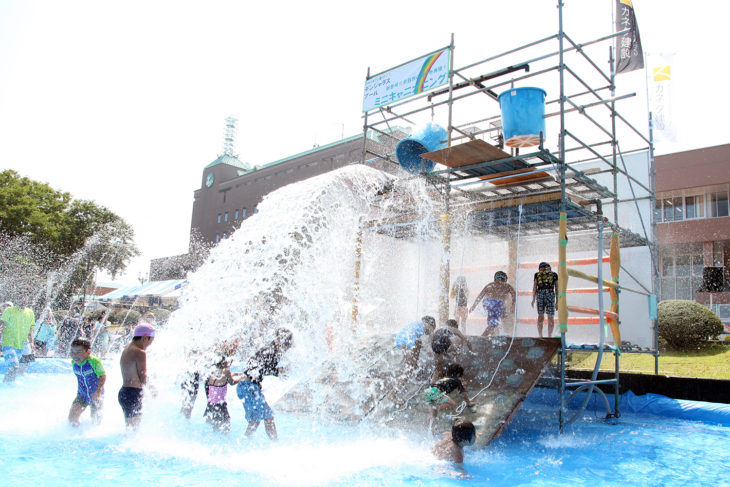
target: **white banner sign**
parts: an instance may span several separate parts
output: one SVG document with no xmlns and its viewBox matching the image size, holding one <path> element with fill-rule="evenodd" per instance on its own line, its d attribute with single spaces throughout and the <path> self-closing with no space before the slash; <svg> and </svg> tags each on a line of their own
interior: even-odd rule
<svg viewBox="0 0 730 487">
<path fill-rule="evenodd" d="M 366 80 L 363 105 L 363 112 L 367 112 L 375 108 L 387 105 L 420 93 L 426 92 L 449 83 L 450 49 L 446 48 L 434 53 L 412 61 L 370 78 Z"/>
<path fill-rule="evenodd" d="M 651 54 L 648 56 L 649 68 L 646 73 L 649 77 L 649 92 L 650 108 L 653 114 L 654 130 L 654 137 L 656 141 L 661 141 L 676 142 L 676 134 L 673 120 L 672 107 L 673 101 L 672 62 L 672 56 L 665 54 Z"/>
</svg>

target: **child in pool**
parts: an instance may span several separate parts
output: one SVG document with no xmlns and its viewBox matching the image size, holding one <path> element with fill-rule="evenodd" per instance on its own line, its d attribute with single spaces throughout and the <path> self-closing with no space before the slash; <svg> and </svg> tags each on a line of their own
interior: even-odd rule
<svg viewBox="0 0 730 487">
<path fill-rule="evenodd" d="M 91 405 L 91 416 L 95 423 L 99 423 L 101 419 L 101 410 L 103 403 L 103 387 L 106 381 L 106 374 L 100 359 L 91 355 L 89 339 L 83 338 L 78 338 L 72 341 L 70 349 L 73 371 L 76 376 L 78 384 L 77 395 L 73 401 L 68 416 L 69 423 L 75 427 L 79 425 L 79 417 L 86 408 Z"/>
<path fill-rule="evenodd" d="M 236 384 L 242 379 L 241 374 L 232 374 L 230 370 L 228 359 L 222 357 L 220 361 L 215 365 L 215 369 L 206 382 L 208 400 L 205 412 L 206 422 L 212 425 L 214 430 L 228 433 L 231 427 L 230 418 L 226 400 L 227 386 Z"/>
<path fill-rule="evenodd" d="M 456 355 L 462 352 L 464 345 L 469 351 L 473 351 L 472 346 L 468 339 L 458 328 L 458 323 L 455 319 L 450 319 L 445 322 L 446 327 L 438 328 L 432 333 L 431 346 L 434 356 L 435 366 L 432 379 L 434 381 L 445 372 L 444 367 L 446 360 L 455 360 Z"/>
<path fill-rule="evenodd" d="M 445 432 L 442 440 L 435 444 L 432 450 L 433 454 L 438 458 L 442 460 L 448 460 L 457 464 L 462 464 L 464 460 L 464 446 L 473 444 L 475 440 L 475 427 L 470 421 L 460 420 L 454 423 L 450 432 Z"/>
<path fill-rule="evenodd" d="M 284 353 L 291 347 L 293 335 L 291 331 L 285 328 L 276 329 L 274 340 L 264 347 L 258 350 L 250 361 L 244 373 L 243 379 L 237 384 L 237 395 L 242 401 L 248 426 L 245 433 L 247 437 L 253 434 L 263 419 L 266 432 L 270 439 L 276 441 L 278 437 L 273 412 L 267 402 L 262 390 L 261 383 L 264 376 L 269 375 L 278 376 L 281 370 L 279 363 Z"/>
<path fill-rule="evenodd" d="M 427 403 L 431 408 L 431 412 L 429 422 L 429 428 L 437 416 L 439 409 L 452 408 L 456 408 L 456 402 L 448 395 L 453 391 L 458 389 L 462 395 L 467 406 L 474 406 L 474 403 L 470 400 L 460 379 L 463 375 L 464 371 L 463 367 L 458 364 L 449 364 L 446 370 L 446 376 L 432 383 L 429 388 L 425 390 L 425 399 Z"/>
</svg>

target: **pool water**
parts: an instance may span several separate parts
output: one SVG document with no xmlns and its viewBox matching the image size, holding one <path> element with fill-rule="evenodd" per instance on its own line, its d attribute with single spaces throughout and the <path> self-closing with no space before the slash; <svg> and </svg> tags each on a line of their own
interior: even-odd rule
<svg viewBox="0 0 730 487">
<path fill-rule="evenodd" d="M 567 427 L 565 435 L 558 434 L 555 405 L 531 397 L 497 440 L 484 450 L 466 452 L 464 467 L 467 477 L 446 462 L 437 461 L 428 453 L 435 439 L 423 433 L 388 431 L 373 425 L 350 426 L 322 425 L 313 420 L 284 415 L 276 415 L 280 442 L 269 442 L 262 425 L 254 436 L 246 439 L 244 413 L 232 387 L 227 393 L 233 426 L 230 435 L 215 434 L 203 420 L 204 398 L 202 392 L 189 421 L 179 415 L 180 397 L 177 387 L 160 388 L 157 397 L 146 402 L 142 426 L 137 433 L 126 433 L 116 394 L 120 384 L 118 366 L 107 364 L 108 378 L 104 419 L 100 425 L 93 425 L 86 411 L 79 429 L 68 427 L 66 417 L 77 386 L 73 373 L 27 374 L 12 385 L 0 384 L 1 485 L 25 486 L 62 485 L 126 486 L 279 485 L 403 485 L 407 486 L 480 485 L 508 486 L 623 485 L 730 485 L 730 427 L 646 415 L 626 414 L 612 425 L 602 420 L 603 412 L 590 403 L 583 420 Z M 264 385 L 271 402 L 291 385 L 268 377 Z"/>
</svg>

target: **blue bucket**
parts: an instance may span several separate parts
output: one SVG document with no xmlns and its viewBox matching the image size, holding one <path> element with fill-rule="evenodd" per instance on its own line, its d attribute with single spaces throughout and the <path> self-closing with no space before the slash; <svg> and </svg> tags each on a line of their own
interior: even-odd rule
<svg viewBox="0 0 730 487">
<path fill-rule="evenodd" d="M 528 147 L 540 144 L 540 133 L 545 139 L 545 122 L 544 118 L 546 92 L 540 88 L 530 87 L 520 87 L 511 89 L 500 94 L 498 98 L 500 104 L 505 145 L 512 147 Z"/>
<path fill-rule="evenodd" d="M 396 156 L 399 163 L 403 169 L 410 173 L 415 174 L 432 171 L 436 163 L 432 161 L 420 157 L 421 154 L 441 149 L 445 147 L 448 136 L 447 131 L 442 127 L 436 124 L 430 122 L 425 125 L 417 128 L 409 137 L 398 142 L 396 149 Z"/>
</svg>

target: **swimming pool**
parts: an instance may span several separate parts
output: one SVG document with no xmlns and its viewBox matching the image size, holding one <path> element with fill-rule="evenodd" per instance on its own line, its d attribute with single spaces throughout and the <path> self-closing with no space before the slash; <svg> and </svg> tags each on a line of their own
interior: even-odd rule
<svg viewBox="0 0 730 487">
<path fill-rule="evenodd" d="M 262 426 L 253 438 L 244 437 L 243 409 L 232 390 L 227 394 L 234 428 L 228 436 L 213 433 L 202 417 L 204 402 L 199 399 L 190 421 L 180 416 L 178 388 L 161 388 L 157 397 L 146 404 L 143 426 L 136 434 L 126 433 L 116 394 L 120 382 L 117 364 L 109 362 L 104 421 L 98 427 L 91 424 L 87 411 L 78 430 L 67 426 L 66 416 L 77 386 L 72 372 L 29 373 L 12 385 L 0 384 L 0 426 L 2 483 L 8 485 L 68 485 L 79 483 L 101 486 L 121 485 L 194 486 L 221 483 L 232 485 L 404 485 L 408 486 L 453 485 L 539 486 L 566 485 L 730 485 L 730 427 L 648 415 L 627 413 L 613 425 L 602 421 L 603 412 L 590 405 L 585 413 L 586 419 L 568 427 L 565 434 L 558 435 L 554 406 L 540 394 L 533 394 L 499 438 L 486 449 L 466 452 L 465 467 L 470 477 L 460 479 L 452 466 L 435 460 L 428 452 L 435 439 L 424 435 L 384 430 L 375 426 L 348 427 L 322 424 L 306 419 L 277 414 L 280 442 L 269 443 Z M 275 380 L 264 384 L 273 399 L 286 385 Z"/>
</svg>

